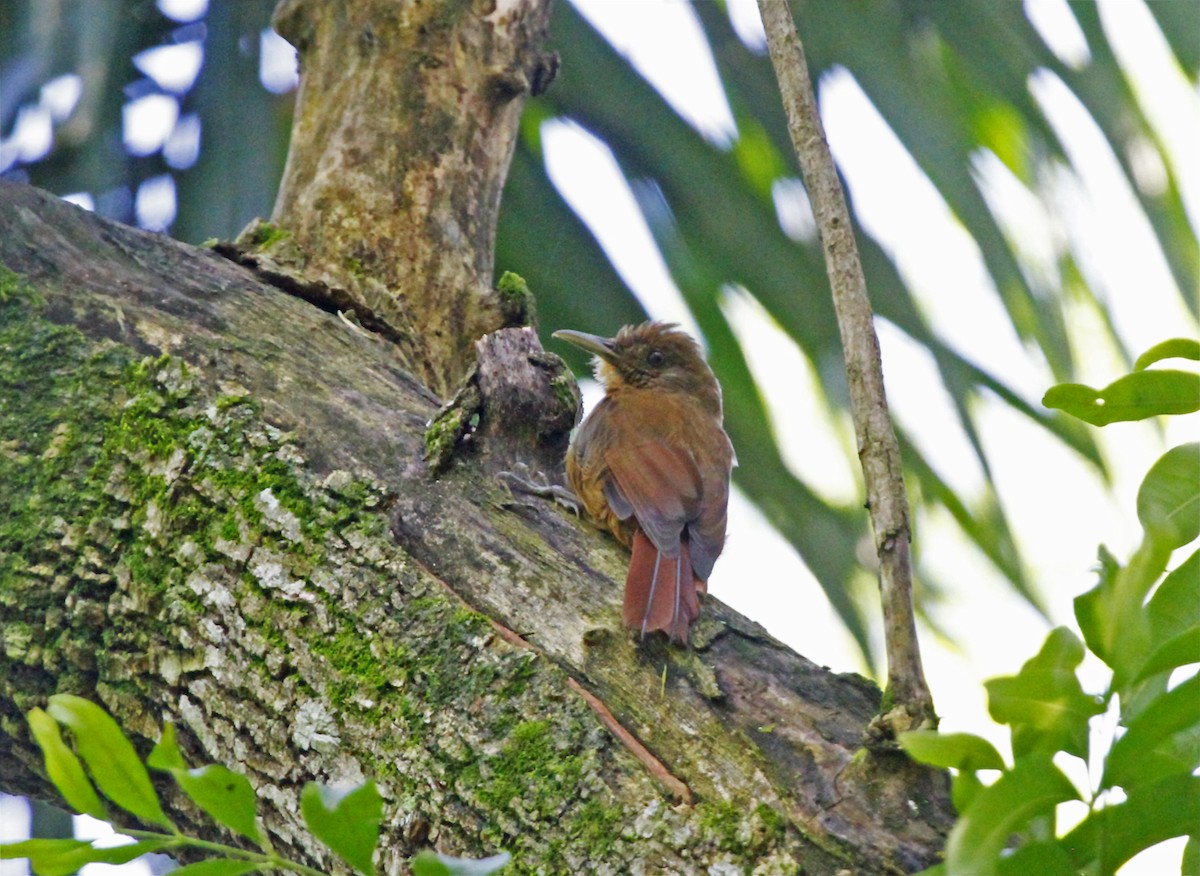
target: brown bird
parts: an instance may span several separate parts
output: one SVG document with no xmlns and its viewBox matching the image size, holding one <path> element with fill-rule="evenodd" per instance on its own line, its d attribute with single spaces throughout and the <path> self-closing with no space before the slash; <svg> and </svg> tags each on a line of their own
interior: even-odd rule
<svg viewBox="0 0 1200 876">
<path fill-rule="evenodd" d="M 624 594 L 623 622 L 643 633 L 663 629 L 671 639 L 686 642 L 691 625 L 699 613 L 699 593 L 703 591 L 725 539 L 730 476 L 735 454 L 722 425 L 721 388 L 694 340 L 674 325 L 649 322 L 625 327 L 610 339 L 564 329 L 552 335 L 594 354 L 597 378 L 605 387 L 605 397 L 579 427 L 567 452 L 566 469 L 568 483 L 590 517 L 633 551 Z"/>
</svg>

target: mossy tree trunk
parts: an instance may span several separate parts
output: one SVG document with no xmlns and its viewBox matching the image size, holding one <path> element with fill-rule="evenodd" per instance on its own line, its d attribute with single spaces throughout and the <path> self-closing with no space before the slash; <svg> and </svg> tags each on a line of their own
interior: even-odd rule
<svg viewBox="0 0 1200 876">
<path fill-rule="evenodd" d="M 880 696 L 864 679 L 820 670 L 711 598 L 688 650 L 637 642 L 618 628 L 625 555 L 606 537 L 552 505 L 512 497 L 494 477 L 495 469 L 523 460 L 552 474 L 574 414 L 569 378 L 528 329 L 511 328 L 479 283 L 485 234 L 469 236 L 473 281 L 459 288 L 458 313 L 431 340 L 362 297 L 363 284 L 403 293 L 404 311 L 436 317 L 452 290 L 439 266 L 410 273 L 355 276 L 370 267 L 322 232 L 319 211 L 343 210 L 339 193 L 289 202 L 290 230 L 261 226 L 221 255 L 110 223 L 28 187 L 0 183 L 0 774 L 4 790 L 44 797 L 50 794 L 22 716 L 55 692 L 73 692 L 100 701 L 147 748 L 164 720 L 176 721 L 192 761 L 234 765 L 251 777 L 275 845 L 316 866 L 338 867 L 299 825 L 297 795 L 303 782 L 376 779 L 387 800 L 380 865 L 400 873 L 408 856 L 429 845 L 460 855 L 513 851 L 515 873 L 886 873 L 912 871 L 936 860 L 950 811 L 943 778 L 892 754 L 866 754 L 858 746 Z M 311 46 L 345 47 L 346 34 L 321 36 L 320 27 L 353 26 L 372 52 L 394 51 L 427 65 L 391 28 L 429 25 L 355 4 L 302 2 L 283 6 L 309 24 L 306 66 L 329 73 Z M 471 34 L 481 21 L 544 11 L 537 3 L 433 4 Z M 447 204 L 463 223 L 496 205 L 491 182 L 473 199 L 465 173 Z M 466 152 L 503 174 L 515 121 L 504 111 L 497 153 Z M 474 349 L 483 357 L 433 431 L 426 429 Z M 452 101 L 476 91 L 430 88 L 429 101 Z M 327 157 L 307 163 L 315 186 L 328 181 Z M 481 44 L 473 37 L 436 48 L 461 53 Z M 353 309 L 371 332 L 335 312 Z M 536 41 L 520 44 L 541 64 Z M 404 234 L 429 234 L 419 221 Z"/>
</svg>

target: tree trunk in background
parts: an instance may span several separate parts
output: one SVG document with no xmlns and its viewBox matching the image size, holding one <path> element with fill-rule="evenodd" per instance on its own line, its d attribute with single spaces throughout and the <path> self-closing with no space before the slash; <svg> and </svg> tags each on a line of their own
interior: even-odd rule
<svg viewBox="0 0 1200 876">
<path fill-rule="evenodd" d="M 283 0 L 276 9 L 275 27 L 299 50 L 301 81 L 288 160 L 272 219 L 291 236 L 302 272 L 311 279 L 349 292 L 353 303 L 387 325 L 409 368 L 439 395 L 448 396 L 473 359 L 471 344 L 481 335 L 511 323 L 491 282 L 498 207 L 526 96 L 552 79 L 556 58 L 541 53 L 550 14 L 550 0 L 441 0 L 434 2 Z"/>
<path fill-rule="evenodd" d="M 509 321 L 489 284 L 491 236 L 519 98 L 476 105 L 487 88 L 422 85 L 397 104 L 362 85 L 373 77 L 437 76 L 468 68 L 512 85 L 536 58 L 537 4 L 385 4 L 299 0 L 276 13 L 306 65 L 299 132 L 277 214 L 285 229 L 259 225 L 230 253 L 257 273 L 218 255 L 111 223 L 29 188 L 0 182 L 0 780 L 8 792 L 49 794 L 22 714 L 56 692 L 73 692 L 102 702 L 146 751 L 164 720 L 176 721 L 192 763 L 221 762 L 244 770 L 257 790 L 273 842 L 307 864 L 339 867 L 302 829 L 296 797 L 303 782 L 377 779 L 386 802 L 380 863 L 386 873 L 404 872 L 406 857 L 430 845 L 458 855 L 513 851 L 512 873 L 899 873 L 935 862 L 951 812 L 944 775 L 858 747 L 880 697 L 870 682 L 816 668 L 710 597 L 688 650 L 636 640 L 620 629 L 618 606 L 627 557 L 611 540 L 556 507 L 511 496 L 489 472 L 524 460 L 554 476 L 574 413 L 571 379 L 526 328 L 505 328 L 477 341 L 482 362 L 468 369 L 476 337 Z M 458 113 L 471 118 L 440 163 L 418 143 Z M 490 125 L 510 132 L 495 150 L 470 139 Z M 516 68 L 494 59 L 508 39 L 518 51 Z M 508 28 L 492 42 L 475 37 L 483 27 Z M 453 406 L 437 407 L 466 372 Z M 375 334 L 331 311 L 346 307 Z M 172 800 L 173 814 L 189 823 L 188 805 Z M 344 53 L 340 74 L 321 52 Z"/>
</svg>

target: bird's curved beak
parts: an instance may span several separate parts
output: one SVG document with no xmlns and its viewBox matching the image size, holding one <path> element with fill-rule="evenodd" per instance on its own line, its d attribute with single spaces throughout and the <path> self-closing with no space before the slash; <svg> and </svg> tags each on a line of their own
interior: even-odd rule
<svg viewBox="0 0 1200 876">
<path fill-rule="evenodd" d="M 558 330 L 553 333 L 552 337 L 563 340 L 597 356 L 610 363 L 614 363 L 615 355 L 612 345 L 612 340 L 598 336 L 572 330 Z"/>
</svg>

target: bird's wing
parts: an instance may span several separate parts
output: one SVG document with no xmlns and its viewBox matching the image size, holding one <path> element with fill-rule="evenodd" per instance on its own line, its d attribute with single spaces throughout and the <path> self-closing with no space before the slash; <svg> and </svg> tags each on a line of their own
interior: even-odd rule
<svg viewBox="0 0 1200 876">
<path fill-rule="evenodd" d="M 605 493 L 614 512 L 625 518 L 630 510 L 657 549 L 669 557 L 678 556 L 682 528 L 697 515 L 701 488 L 701 477 L 693 457 L 684 449 L 654 439 L 615 444 L 604 456 L 611 477 L 605 485 Z"/>
<path fill-rule="evenodd" d="M 723 549 L 726 533 L 730 472 L 735 463 L 732 446 L 722 430 L 722 441 L 713 442 L 710 447 L 713 458 L 701 460 L 698 467 L 705 473 L 701 485 L 703 499 L 698 517 L 689 521 L 687 526 L 691 563 L 697 577 L 702 581 L 708 580 L 716 559 Z"/>
</svg>

